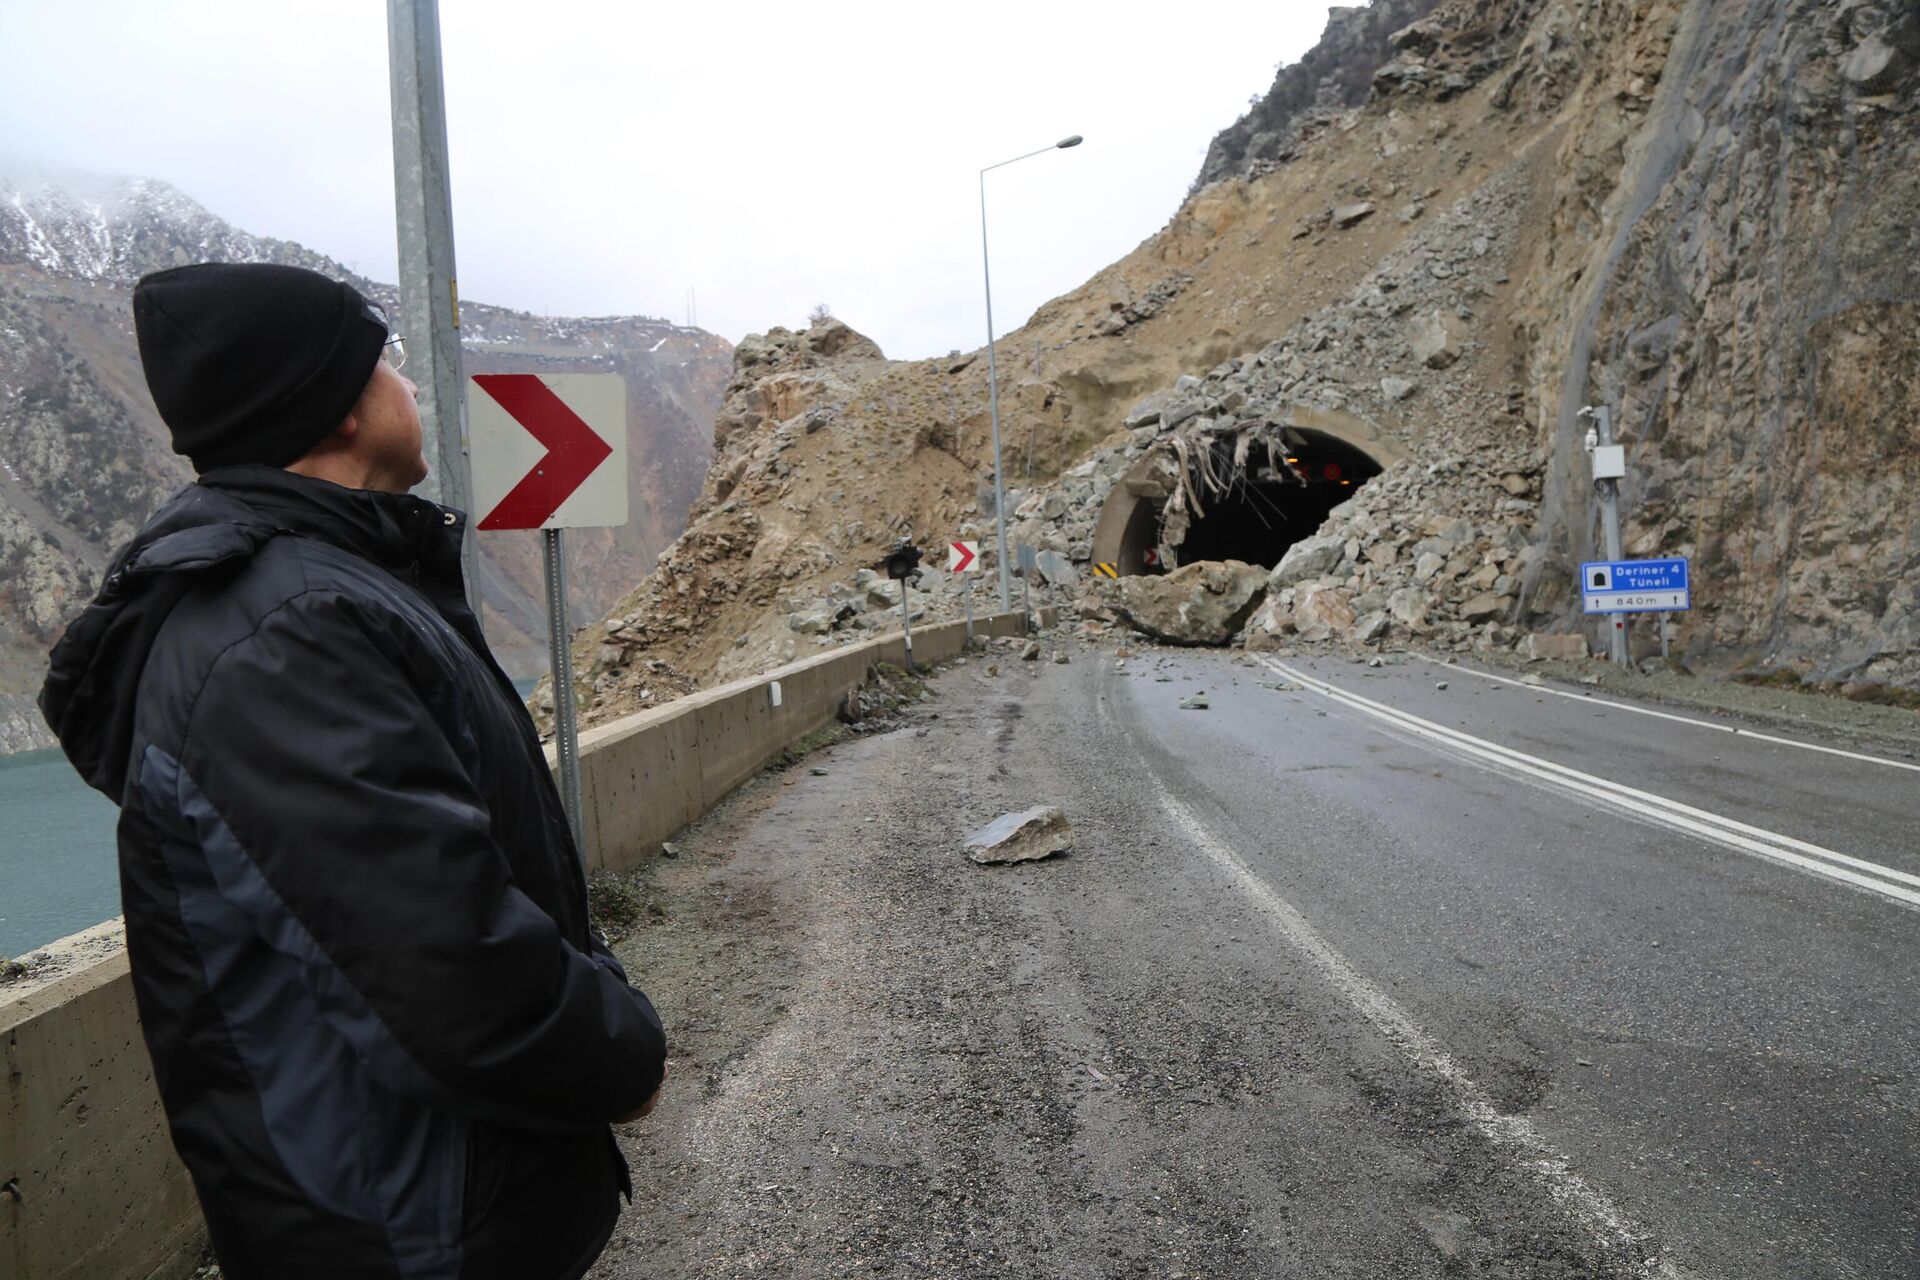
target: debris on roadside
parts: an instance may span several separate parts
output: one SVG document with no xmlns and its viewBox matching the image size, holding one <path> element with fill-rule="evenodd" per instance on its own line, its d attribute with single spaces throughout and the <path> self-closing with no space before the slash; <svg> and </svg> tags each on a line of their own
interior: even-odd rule
<svg viewBox="0 0 1920 1280">
<path fill-rule="evenodd" d="M 672 842 L 663 842 L 660 848 L 660 854 L 663 858 L 674 859 L 679 856 L 679 850 L 676 844 Z"/>
<path fill-rule="evenodd" d="M 837 713 L 840 722 L 860 732 L 885 731 L 900 727 L 900 715 L 907 706 L 928 700 L 931 692 L 922 676 L 889 663 L 879 663 L 859 687 L 849 692 L 843 699 Z"/>
<path fill-rule="evenodd" d="M 666 919 L 665 909 L 652 895 L 650 887 L 637 872 L 615 872 L 596 870 L 587 876 L 587 893 L 591 923 L 610 945 L 618 943 L 638 929 Z"/>
<path fill-rule="evenodd" d="M 1041 645 L 1036 639 L 1026 644 L 1021 654 L 1021 660 L 1026 661 L 1037 661 L 1041 655 Z"/>
<path fill-rule="evenodd" d="M 1297 692 L 1302 687 L 1289 681 L 1259 681 L 1259 687 L 1276 692 L 1284 693 Z"/>
<path fill-rule="evenodd" d="M 1024 811 L 1005 814 L 966 836 L 965 845 L 969 858 L 977 864 L 994 865 L 1040 860 L 1071 850 L 1074 842 L 1073 829 L 1062 810 L 1055 806 L 1042 806 Z"/>
<path fill-rule="evenodd" d="M 1446 691 L 1449 687 L 1449 682 L 1444 680 L 1436 682 L 1435 687 L 1437 691 Z"/>
<path fill-rule="evenodd" d="M 35 957 L 30 956 L 22 961 L 0 956 L 0 981 L 8 981 L 32 976 L 36 968 Z"/>
<path fill-rule="evenodd" d="M 1182 700 L 1179 705 L 1179 709 L 1186 710 L 1210 710 L 1210 703 L 1205 693 L 1197 693 Z"/>
<path fill-rule="evenodd" d="M 1056 653 L 1053 662 L 1057 665 L 1068 665 L 1070 662 L 1070 656 L 1063 650 Z"/>
<path fill-rule="evenodd" d="M 1527 661 L 1559 660 L 1564 661 L 1577 661 L 1589 657 L 1589 645 L 1585 635 L 1535 632 L 1525 637 L 1523 655 Z"/>
</svg>

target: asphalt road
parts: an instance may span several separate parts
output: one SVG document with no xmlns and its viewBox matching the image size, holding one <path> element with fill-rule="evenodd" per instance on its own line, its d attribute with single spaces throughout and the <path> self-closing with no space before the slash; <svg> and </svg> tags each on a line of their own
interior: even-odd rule
<svg viewBox="0 0 1920 1280">
<path fill-rule="evenodd" d="M 669 1022 L 675 1073 L 659 1113 L 626 1133 L 639 1193 L 595 1277 L 921 1275 L 1319 1277 L 1906 1277 L 1920 1274 L 1920 962 L 1920 840 L 1920 772 L 1614 708 L 1407 660 L 1377 669 L 1341 660 L 1286 659 L 1278 670 L 1211 653 L 1073 651 L 1072 665 L 975 660 L 947 673 L 901 731 L 855 740 L 745 790 L 648 873 L 662 917 L 621 948 Z M 1080 836 L 1071 856 L 1022 867 L 977 868 L 961 854 L 962 834 L 1005 810 L 1061 804 Z M 1208 710 L 1178 709 L 1204 689 Z"/>
</svg>

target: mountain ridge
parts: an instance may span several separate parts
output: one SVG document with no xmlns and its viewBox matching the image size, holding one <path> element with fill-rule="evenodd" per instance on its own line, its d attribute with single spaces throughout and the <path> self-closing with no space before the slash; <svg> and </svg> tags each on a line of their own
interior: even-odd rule
<svg viewBox="0 0 1920 1280">
<path fill-rule="evenodd" d="M 192 479 L 186 461 L 174 455 L 145 388 L 132 333 L 129 291 L 140 275 L 193 261 L 278 262 L 344 279 L 391 310 L 398 292 L 298 243 L 253 235 L 220 218 L 168 183 L 152 178 L 80 175 L 16 163 L 0 166 L 0 575 L 0 752 L 52 745 L 33 703 L 47 650 L 72 612 L 90 596 L 108 556 L 175 487 Z M 730 365 L 731 345 L 705 331 L 646 316 L 550 317 L 469 301 L 463 305 L 463 351 L 468 372 L 614 372 L 627 378 L 632 523 L 622 530 L 578 530 L 570 536 L 571 593 L 579 617 L 595 617 L 677 534 L 711 455 L 708 425 Z M 527 677 L 544 669 L 544 607 L 537 533 L 482 535 L 481 596 L 490 639 L 511 671 Z"/>
</svg>

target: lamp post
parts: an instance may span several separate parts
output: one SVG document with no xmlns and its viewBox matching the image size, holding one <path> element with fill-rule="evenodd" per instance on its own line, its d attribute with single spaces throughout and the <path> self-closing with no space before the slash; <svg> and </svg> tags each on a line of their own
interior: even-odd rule
<svg viewBox="0 0 1920 1280">
<path fill-rule="evenodd" d="M 986 207 L 984 178 L 987 172 L 1052 150 L 1075 147 L 1084 140 L 1077 133 L 1049 146 L 980 169 L 980 195 L 982 230 L 983 274 L 985 283 L 988 336 L 990 408 L 994 457 L 994 473 L 997 539 L 998 578 L 1001 611 L 1010 611 L 1010 584 L 1005 493 L 997 389 L 997 370 L 995 358 L 995 342 L 991 309 L 991 280 L 988 254 Z"/>
</svg>

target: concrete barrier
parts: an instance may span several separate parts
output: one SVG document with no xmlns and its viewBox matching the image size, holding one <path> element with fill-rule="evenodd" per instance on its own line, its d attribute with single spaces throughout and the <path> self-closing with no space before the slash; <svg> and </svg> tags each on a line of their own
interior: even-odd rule
<svg viewBox="0 0 1920 1280">
<path fill-rule="evenodd" d="M 138 1023 L 124 950 L 42 983 L 0 990 L 0 1047 L 4 1047 L 4 1093 L 0 1095 L 0 1279 L 22 1280 L 177 1280 L 193 1272 L 202 1231 L 196 1199 L 168 1135 Z M 905 644 L 898 634 L 821 654 L 773 672 L 699 693 L 583 733 L 581 749 L 585 858 L 594 868 L 630 868 L 759 772 L 787 747 L 834 721 L 843 700 L 882 663 L 905 664 Z M 914 637 L 915 660 L 923 664 L 943 662 L 964 650 L 965 625 L 956 623 L 923 628 Z M 45 949 L 83 950 L 119 934 L 119 921 L 110 921 Z M 1024 632 L 1024 617 L 1007 613 L 978 621 L 976 635 L 1003 636 Z M 770 685 L 781 685 L 781 706 L 773 707 Z"/>
<path fill-rule="evenodd" d="M 0 1276 L 25 1280 L 58 1277 L 130 1277 L 140 1280 L 172 1280 L 192 1273 L 201 1226 L 194 1194 L 171 1144 L 139 1031 L 125 952 L 120 951 L 0 1005 L 0 1045 L 4 1045 L 5 1088 L 0 1097 L 0 1213 Z M 86 933 L 119 929 L 116 920 Z"/>
<path fill-rule="evenodd" d="M 895 634 L 852 647 L 830 650 L 767 674 L 692 694 L 669 704 L 583 733 L 581 740 L 582 827 L 589 865 L 596 869 L 624 869 L 651 855 L 662 841 L 701 816 L 794 743 L 833 721 L 845 697 L 864 683 L 878 664 L 905 665 L 904 638 Z M 965 642 L 964 622 L 918 629 L 914 638 L 915 659 L 922 664 L 943 662 L 961 653 Z M 1025 630 L 1020 614 L 1005 614 L 976 622 L 977 636 L 1006 636 Z M 774 707 L 770 685 L 780 684 L 782 705 Z"/>
</svg>

